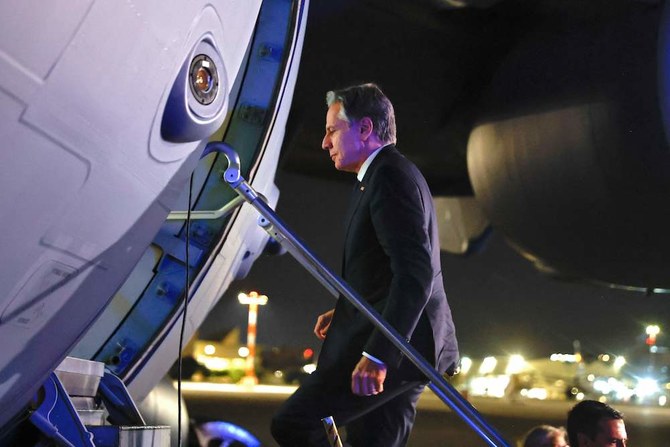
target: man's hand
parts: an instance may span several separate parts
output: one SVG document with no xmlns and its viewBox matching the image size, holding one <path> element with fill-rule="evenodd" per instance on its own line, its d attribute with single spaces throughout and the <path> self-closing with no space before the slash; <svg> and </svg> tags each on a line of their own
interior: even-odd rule
<svg viewBox="0 0 670 447">
<path fill-rule="evenodd" d="M 386 376 L 387 369 L 384 365 L 376 363 L 363 355 L 361 359 L 355 367 L 352 373 L 352 391 L 354 395 L 365 396 L 375 395 L 383 392 L 383 386 Z"/>
<path fill-rule="evenodd" d="M 331 324 L 334 312 L 334 309 L 332 309 L 327 312 L 319 316 L 314 329 L 314 333 L 320 340 L 324 340 Z"/>
</svg>

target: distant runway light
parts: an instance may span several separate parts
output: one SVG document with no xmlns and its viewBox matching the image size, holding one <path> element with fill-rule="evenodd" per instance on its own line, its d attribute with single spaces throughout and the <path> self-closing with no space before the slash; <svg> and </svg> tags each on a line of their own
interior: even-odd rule
<svg viewBox="0 0 670 447">
<path fill-rule="evenodd" d="M 651 378 L 640 378 L 635 389 L 635 393 L 639 398 L 643 399 L 652 395 L 658 392 L 659 390 L 658 382 Z"/>
<path fill-rule="evenodd" d="M 626 360 L 624 356 L 617 356 L 615 360 L 614 359 L 613 367 L 617 370 L 621 369 L 626 363 Z"/>
<path fill-rule="evenodd" d="M 523 370 L 526 364 L 524 357 L 520 355 L 516 354 L 515 355 L 511 355 L 508 361 L 506 369 L 504 374 L 517 374 Z"/>
<path fill-rule="evenodd" d="M 461 371 L 459 371 L 463 374 L 467 374 L 472 366 L 473 362 L 471 358 L 467 357 L 463 357 L 461 360 Z"/>
<path fill-rule="evenodd" d="M 480 364 L 479 373 L 482 374 L 489 374 L 493 372 L 497 364 L 497 361 L 495 357 L 491 356 L 484 358 L 481 365 Z"/>
<path fill-rule="evenodd" d="M 546 400 L 548 397 L 548 393 L 546 389 L 542 388 L 532 388 L 529 390 L 527 390 L 526 395 L 529 399 L 531 399 Z"/>
<path fill-rule="evenodd" d="M 580 360 L 578 354 L 565 354 L 555 353 L 550 356 L 550 360 L 553 361 L 559 362 L 574 363 L 578 362 Z"/>
</svg>

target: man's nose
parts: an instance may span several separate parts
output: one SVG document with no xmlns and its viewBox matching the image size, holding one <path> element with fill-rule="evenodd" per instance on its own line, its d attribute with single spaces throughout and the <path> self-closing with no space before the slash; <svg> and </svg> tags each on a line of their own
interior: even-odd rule
<svg viewBox="0 0 670 447">
<path fill-rule="evenodd" d="M 322 141 L 322 149 L 327 150 L 331 147 L 330 138 L 329 140 L 328 136 L 324 136 L 323 140 Z"/>
</svg>

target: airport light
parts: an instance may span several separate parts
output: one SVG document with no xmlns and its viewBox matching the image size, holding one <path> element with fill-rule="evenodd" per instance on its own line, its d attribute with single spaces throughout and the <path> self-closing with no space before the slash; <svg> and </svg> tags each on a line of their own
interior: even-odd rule
<svg viewBox="0 0 670 447">
<path fill-rule="evenodd" d="M 646 328 L 647 339 L 646 340 L 646 344 L 650 346 L 654 346 L 656 342 L 656 338 L 657 336 L 660 332 L 660 327 L 657 325 L 648 325 Z"/>
<path fill-rule="evenodd" d="M 468 373 L 470 370 L 472 366 L 473 362 L 471 358 L 467 357 L 462 357 L 461 360 L 461 368 L 460 373 L 464 375 Z"/>
<path fill-rule="evenodd" d="M 613 366 L 614 368 L 617 372 L 626 364 L 626 360 L 624 356 L 617 356 L 614 362 Z"/>
<path fill-rule="evenodd" d="M 653 395 L 659 391 L 659 387 L 658 383 L 655 379 L 651 378 L 639 378 L 634 390 L 636 396 L 643 400 Z"/>
<path fill-rule="evenodd" d="M 510 356 L 506 367 L 505 374 L 509 375 L 516 374 L 520 373 L 526 366 L 526 362 L 523 356 L 515 354 Z"/>
<path fill-rule="evenodd" d="M 255 373 L 255 369 L 254 364 L 255 360 L 256 332 L 258 306 L 267 304 L 268 297 L 264 295 L 260 295 L 254 291 L 249 292 L 249 294 L 243 293 L 238 294 L 238 299 L 241 304 L 249 306 L 248 321 L 247 344 L 248 354 L 246 358 L 246 369 L 245 376 L 242 380 L 242 383 L 255 385 L 258 384 L 258 379 Z"/>
<path fill-rule="evenodd" d="M 204 352 L 205 354 L 210 356 L 214 354 L 216 351 L 216 350 L 215 346 L 211 344 L 207 344 L 204 348 Z"/>
<path fill-rule="evenodd" d="M 484 359 L 481 364 L 479 369 L 479 373 L 483 375 L 489 374 L 493 372 L 497 364 L 497 360 L 494 356 L 489 356 L 485 358 Z"/>
</svg>

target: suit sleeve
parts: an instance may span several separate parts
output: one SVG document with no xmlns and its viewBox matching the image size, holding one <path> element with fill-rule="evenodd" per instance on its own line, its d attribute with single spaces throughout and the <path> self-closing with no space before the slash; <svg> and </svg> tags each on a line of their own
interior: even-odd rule
<svg viewBox="0 0 670 447">
<path fill-rule="evenodd" d="M 429 233 L 429 207 L 423 200 L 430 200 L 430 196 L 425 197 L 415 177 L 416 173 L 393 166 L 383 166 L 376 174 L 370 207 L 371 217 L 378 240 L 389 260 L 392 276 L 389 292 L 382 315 L 408 342 L 430 297 L 433 279 L 432 254 Z M 397 366 L 402 358 L 400 351 L 375 328 L 365 346 L 365 351 L 393 366 Z"/>
</svg>

